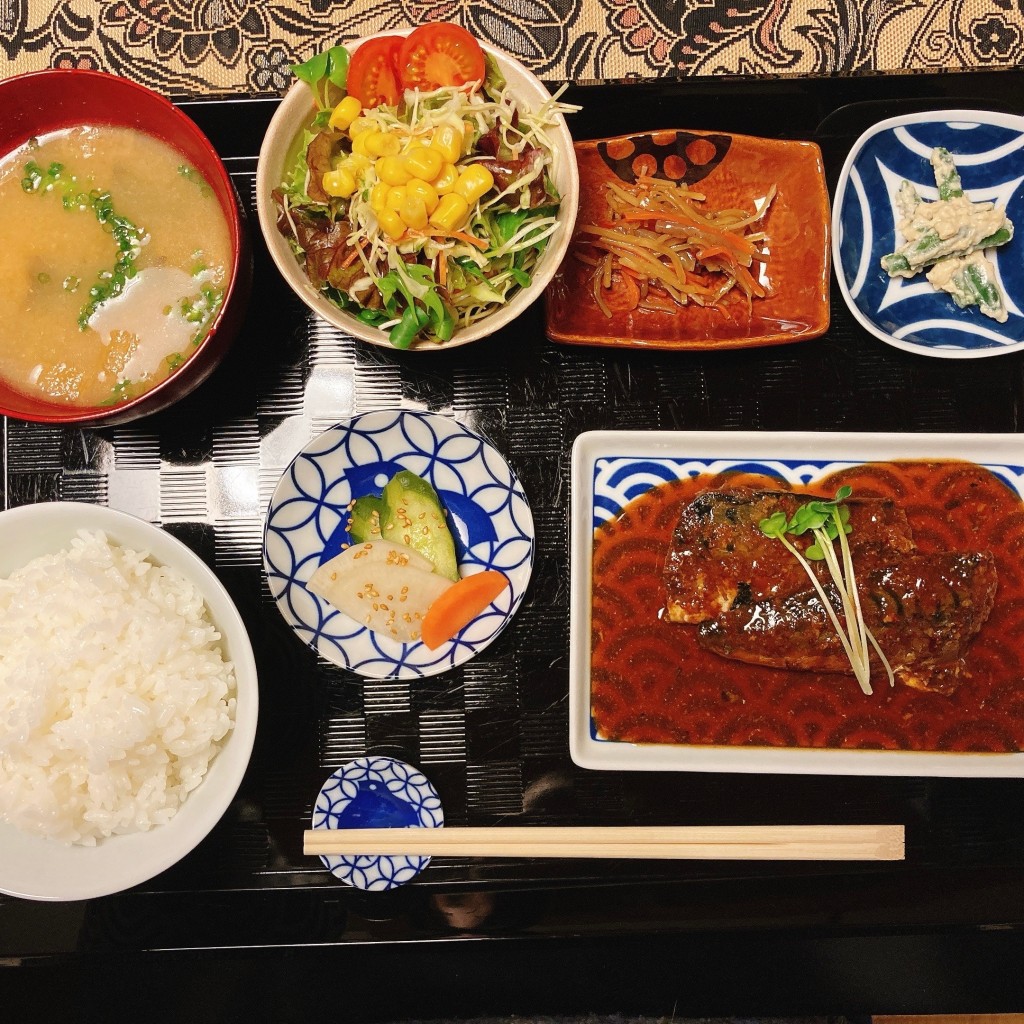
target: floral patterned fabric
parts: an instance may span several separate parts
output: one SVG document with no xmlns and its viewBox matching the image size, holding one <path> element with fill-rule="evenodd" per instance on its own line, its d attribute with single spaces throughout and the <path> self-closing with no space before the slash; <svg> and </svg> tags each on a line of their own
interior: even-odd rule
<svg viewBox="0 0 1024 1024">
<path fill-rule="evenodd" d="M 683 0 L 55 0 L 0 0 L 0 76 L 56 66 L 98 68 L 127 76 L 176 98 L 210 94 L 279 93 L 289 82 L 288 66 L 327 46 L 363 35 L 437 20 L 458 21 L 479 37 L 509 52 L 547 80 L 599 80 L 728 74 L 754 75 L 860 73 L 906 69 L 925 70 L 1012 66 L 1024 63 L 1024 0 Z"/>
</svg>

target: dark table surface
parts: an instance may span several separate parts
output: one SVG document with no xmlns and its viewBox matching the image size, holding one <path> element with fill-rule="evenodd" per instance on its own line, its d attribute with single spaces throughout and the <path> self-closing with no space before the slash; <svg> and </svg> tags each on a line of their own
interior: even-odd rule
<svg viewBox="0 0 1024 1024">
<path fill-rule="evenodd" d="M 1018 432 L 1024 388 L 1022 355 L 954 362 L 919 357 L 882 345 L 858 327 L 833 287 L 831 328 L 822 339 L 781 347 L 717 353 L 658 353 L 556 347 L 545 338 L 541 305 L 484 343 L 427 356 L 366 347 L 314 320 L 279 280 L 262 245 L 254 215 L 255 281 L 248 323 L 226 362 L 203 388 L 167 414 L 109 431 L 62 430 L 9 421 L 2 426 L 6 505 L 61 499 L 91 500 L 147 515 L 200 551 L 225 582 L 251 630 L 261 677 L 260 725 L 250 770 L 228 815 L 201 846 L 172 870 L 129 892 L 83 903 L 47 904 L 0 897 L 0 996 L 29 1019 L 127 1019 L 138 1007 L 105 1002 L 132 984 L 147 987 L 146 1016 L 160 1020 L 294 1020 L 328 1006 L 341 1019 L 372 1021 L 484 1014 L 616 1011 L 649 1014 L 998 1011 L 1024 1005 L 1024 829 L 1021 781 L 591 772 L 574 767 L 568 755 L 568 452 L 577 433 L 597 428 Z M 363 681 L 316 658 L 291 635 L 270 598 L 260 564 L 262 513 L 282 467 L 313 434 L 353 413 L 398 405 L 453 415 L 488 437 L 518 473 L 534 510 L 538 549 L 531 589 L 514 622 L 484 654 L 460 669 L 409 685 Z M 420 766 L 440 790 L 449 824 L 739 823 L 897 821 L 907 824 L 907 861 L 883 864 L 680 863 L 435 860 L 413 885 L 373 895 L 343 887 L 301 850 L 301 834 L 320 784 L 341 762 L 369 753 L 396 756 Z M 872 122 L 913 109 L 970 106 L 1024 112 L 1024 77 L 1007 71 L 773 81 L 705 80 L 574 88 L 565 98 L 583 105 L 571 124 L 578 139 L 661 127 L 702 128 L 818 141 L 831 187 L 853 140 Z M 258 145 L 276 102 L 255 99 L 185 104 L 219 149 L 250 212 Z M 456 721 L 464 745 L 454 753 L 423 743 L 424 717 Z M 240 508 L 224 500 L 217 483 L 240 475 L 259 491 L 259 502 Z M 333 400 L 313 385 L 326 374 L 347 383 Z"/>
</svg>

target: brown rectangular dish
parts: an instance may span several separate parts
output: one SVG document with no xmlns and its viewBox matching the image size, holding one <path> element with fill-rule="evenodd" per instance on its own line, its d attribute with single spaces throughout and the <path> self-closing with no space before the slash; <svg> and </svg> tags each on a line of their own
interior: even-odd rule
<svg viewBox="0 0 1024 1024">
<path fill-rule="evenodd" d="M 829 203 L 821 152 L 816 143 L 709 132 L 664 130 L 575 143 L 580 175 L 580 207 L 571 248 L 546 293 L 546 331 L 551 340 L 567 344 L 683 350 L 710 350 L 778 345 L 815 338 L 826 332 L 829 322 Z M 696 297 L 685 296 L 684 306 L 653 292 L 645 296 L 644 276 L 616 265 L 614 280 L 607 274 L 598 300 L 591 238 L 614 224 L 608 198 L 613 188 L 633 193 L 638 179 L 671 192 L 682 185 L 698 195 L 681 216 L 687 220 L 696 212 L 696 247 L 714 264 L 721 261 L 722 234 L 707 224 L 723 211 L 736 210 L 733 222 L 751 221 L 742 230 L 749 234 L 752 263 L 736 271 L 754 292 L 748 297 L 738 285 L 716 302 L 699 296 L 702 289 L 715 292 L 726 278 L 722 273 L 687 270 L 687 282 L 695 286 Z M 648 239 L 672 225 L 672 220 L 647 221 Z"/>
</svg>

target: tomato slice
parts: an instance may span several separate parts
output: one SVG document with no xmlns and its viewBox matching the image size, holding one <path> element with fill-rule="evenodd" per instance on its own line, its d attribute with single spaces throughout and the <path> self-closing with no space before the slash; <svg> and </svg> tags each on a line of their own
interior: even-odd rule
<svg viewBox="0 0 1024 1024">
<path fill-rule="evenodd" d="M 398 58 L 398 69 L 402 86 L 408 89 L 432 90 L 442 87 L 459 86 L 482 81 L 485 75 L 484 53 L 479 44 L 468 31 L 457 25 L 442 23 L 431 23 L 419 27 L 404 39 Z"/>
<path fill-rule="evenodd" d="M 401 100 L 402 90 L 399 83 L 397 60 L 403 40 L 401 36 L 384 36 L 369 39 L 352 52 L 348 70 L 346 90 L 349 94 L 354 96 L 368 109 L 382 104 L 394 106 Z"/>
</svg>

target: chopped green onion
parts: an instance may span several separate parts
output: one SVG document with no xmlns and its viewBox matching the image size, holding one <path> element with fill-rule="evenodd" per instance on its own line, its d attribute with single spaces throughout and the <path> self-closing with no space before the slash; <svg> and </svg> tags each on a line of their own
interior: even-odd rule
<svg viewBox="0 0 1024 1024">
<path fill-rule="evenodd" d="M 178 174 L 195 184 L 198 188 L 202 196 L 208 197 L 213 195 L 213 190 L 202 174 L 190 166 L 182 164 L 177 167 Z"/>
<path fill-rule="evenodd" d="M 145 231 L 115 210 L 110 193 L 95 189 L 87 195 L 76 191 L 75 177 L 65 178 L 63 165 L 53 161 L 44 173 L 35 160 L 25 164 L 22 188 L 29 193 L 50 192 L 59 184 L 64 208 L 70 210 L 91 208 L 97 220 L 111 235 L 116 245 L 118 254 L 113 270 L 101 272 L 98 283 L 89 288 L 90 301 L 81 309 L 78 320 L 80 330 L 86 330 L 90 319 L 102 303 L 121 294 L 128 280 L 135 276 L 137 269 L 135 261 L 145 237 Z M 78 279 L 74 277 L 74 285 L 69 287 L 70 277 L 63 284 L 67 290 L 74 291 L 78 285 Z"/>
</svg>

